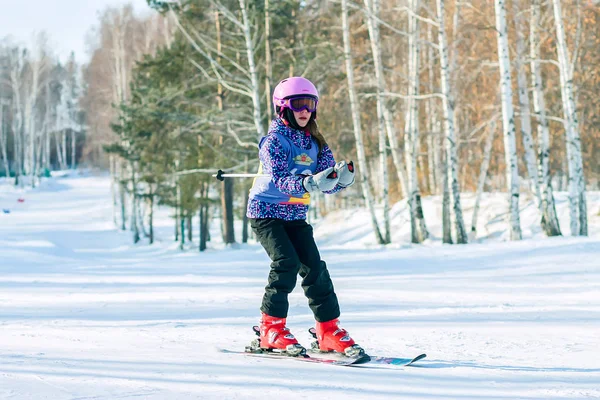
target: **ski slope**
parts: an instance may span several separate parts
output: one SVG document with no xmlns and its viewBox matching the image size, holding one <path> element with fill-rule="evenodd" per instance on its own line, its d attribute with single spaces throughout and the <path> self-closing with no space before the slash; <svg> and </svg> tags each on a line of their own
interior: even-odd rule
<svg viewBox="0 0 600 400">
<path fill-rule="evenodd" d="M 525 241 L 508 242 L 502 215 L 507 205 L 503 194 L 486 194 L 483 199 L 479 230 L 482 238 L 464 247 L 440 244 L 441 229 L 436 219 L 441 209 L 438 198 L 425 198 L 424 207 L 432 238 L 422 245 L 409 245 L 406 206 L 400 202 L 393 208 L 394 245 L 376 246 L 365 211 L 342 210 L 315 224 L 315 234 L 333 278 L 342 309 L 341 323 L 371 355 L 408 357 L 426 352 L 429 356 L 413 368 L 371 369 L 299 363 L 292 360 L 271 360 L 219 353 L 218 348 L 240 349 L 254 337 L 250 327 L 255 324 L 270 261 L 256 243 L 223 249 L 217 223 L 213 226 L 211 249 L 203 254 L 191 249 L 182 253 L 172 241 L 173 226 L 165 209 L 158 213 L 156 245 L 132 245 L 130 233 L 114 229 L 108 177 L 94 175 L 56 178 L 33 190 L 20 191 L 0 181 L 0 208 L 11 211 L 0 215 L 0 399 L 294 399 L 549 399 L 600 398 L 600 216 L 600 192 L 589 192 L 590 237 L 544 238 L 537 227 L 535 207 L 523 197 L 522 223 Z M 307 329 L 314 324 L 300 287 L 290 297 L 289 327 L 306 347 L 311 343 Z M 564 192 L 557 195 L 562 232 L 568 235 L 568 210 Z M 464 195 L 465 221 L 470 221 L 473 196 Z"/>
</svg>

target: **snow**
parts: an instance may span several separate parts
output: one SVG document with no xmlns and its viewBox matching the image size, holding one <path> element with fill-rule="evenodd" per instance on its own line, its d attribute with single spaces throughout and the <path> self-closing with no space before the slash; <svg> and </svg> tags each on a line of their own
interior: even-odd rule
<svg viewBox="0 0 600 400">
<path fill-rule="evenodd" d="M 227 249 L 219 241 L 218 223 L 212 227 L 214 242 L 204 254 L 194 250 L 195 243 L 182 253 L 172 239 L 172 226 L 167 209 L 158 212 L 158 243 L 132 245 L 130 233 L 114 229 L 108 177 L 104 176 L 63 174 L 32 190 L 17 189 L 0 180 L 0 208 L 11 212 L 0 214 L 0 399 L 254 399 L 258 398 L 379 399 L 402 398 L 441 399 L 513 399 L 600 398 L 600 192 L 588 193 L 590 237 L 545 238 L 536 225 L 537 211 L 525 194 L 521 200 L 524 241 L 508 242 L 505 219 L 506 195 L 485 193 L 480 212 L 479 239 L 466 246 L 441 245 L 440 198 L 424 198 L 424 208 L 432 238 L 422 245 L 409 245 L 406 205 L 398 202 L 393 209 L 393 244 L 383 248 L 375 243 L 366 211 L 358 209 L 336 212 L 315 224 L 315 235 L 332 276 L 342 308 L 342 325 L 372 355 L 409 357 L 426 351 L 428 357 L 413 367 L 389 369 L 353 368 L 254 358 L 218 352 L 219 348 L 242 349 L 253 337 L 250 327 L 255 324 L 270 261 L 256 242 Z M 289 326 L 303 344 L 311 344 L 307 330 L 314 323 L 300 287 L 290 297 Z M 568 228 L 566 193 L 558 193 L 558 210 L 564 234 Z M 464 194 L 465 221 L 470 222 L 474 196 Z"/>
</svg>

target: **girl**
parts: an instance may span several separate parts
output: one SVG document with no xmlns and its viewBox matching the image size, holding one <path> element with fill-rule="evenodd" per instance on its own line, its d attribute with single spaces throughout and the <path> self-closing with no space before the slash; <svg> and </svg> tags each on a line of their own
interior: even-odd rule
<svg viewBox="0 0 600 400">
<path fill-rule="evenodd" d="M 247 212 L 252 229 L 272 261 L 268 281 L 262 301 L 259 341 L 261 348 L 285 352 L 291 355 L 305 354 L 306 350 L 298 342 L 285 325 L 289 307 L 288 296 L 295 287 L 298 273 L 302 278 L 302 287 L 315 317 L 317 341 L 320 351 L 335 351 L 354 357 L 364 355 L 364 350 L 354 342 L 345 330 L 338 327 L 339 305 L 330 276 L 325 263 L 321 258 L 313 237 L 313 228 L 306 221 L 311 192 L 337 193 L 354 183 L 354 171 L 352 163 L 341 162 L 336 165 L 332 152 L 317 127 L 316 118 L 319 96 L 316 87 L 307 79 L 300 77 L 291 77 L 280 82 L 274 90 L 273 102 L 277 116 L 272 122 L 267 136 L 262 138 L 259 144 L 260 172 L 269 176 L 256 178 L 251 189 Z"/>
</svg>

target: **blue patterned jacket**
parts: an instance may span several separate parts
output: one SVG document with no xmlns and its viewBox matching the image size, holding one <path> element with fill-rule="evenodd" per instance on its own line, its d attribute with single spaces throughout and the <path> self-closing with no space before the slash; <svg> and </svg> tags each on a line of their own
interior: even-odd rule
<svg viewBox="0 0 600 400">
<path fill-rule="evenodd" d="M 260 165 L 259 173 L 271 175 L 268 177 L 256 178 L 251 189 L 247 212 L 248 218 L 270 218 L 288 220 L 301 220 L 306 218 L 310 202 L 310 196 L 301 183 L 303 178 L 308 172 L 315 174 L 335 165 L 335 160 L 329 147 L 325 146 L 317 157 L 318 150 L 317 143 L 309 133 L 291 128 L 285 125 L 281 118 L 276 118 L 272 122 L 267 135 L 261 141 L 259 153 Z M 324 192 L 329 194 L 338 192 L 344 188 L 337 186 L 332 191 Z M 316 163 L 313 162 L 316 157 Z"/>
</svg>

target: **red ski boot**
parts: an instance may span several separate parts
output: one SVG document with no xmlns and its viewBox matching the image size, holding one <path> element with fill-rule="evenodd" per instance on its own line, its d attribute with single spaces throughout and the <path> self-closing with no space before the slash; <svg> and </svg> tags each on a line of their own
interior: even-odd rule
<svg viewBox="0 0 600 400">
<path fill-rule="evenodd" d="M 354 341 L 349 335 L 347 331 L 338 327 L 339 319 L 335 319 L 325 322 L 316 322 L 316 329 L 312 333 L 317 340 L 317 345 L 312 348 L 322 352 L 328 352 L 332 351 L 344 354 L 349 357 L 359 357 L 365 355 L 364 350 L 358 345 Z"/>
<path fill-rule="evenodd" d="M 273 317 L 266 314 L 262 313 L 261 324 L 258 332 L 259 336 L 260 348 L 267 350 L 275 350 L 279 352 L 284 352 L 291 356 L 296 356 L 306 354 L 306 349 L 302 346 L 301 346 L 286 326 L 286 318 Z"/>
</svg>

